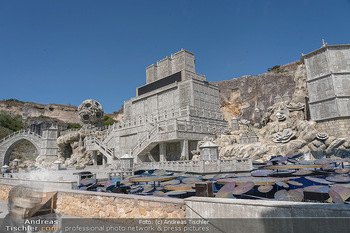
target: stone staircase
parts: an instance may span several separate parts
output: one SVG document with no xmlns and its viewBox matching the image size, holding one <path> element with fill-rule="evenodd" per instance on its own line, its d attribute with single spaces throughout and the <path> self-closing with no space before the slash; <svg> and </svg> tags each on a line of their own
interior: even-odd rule
<svg viewBox="0 0 350 233">
<path fill-rule="evenodd" d="M 152 149 L 158 144 L 159 136 L 159 128 L 158 124 L 154 124 L 156 125 L 152 125 L 152 127 L 149 131 L 148 135 L 145 137 L 140 141 L 138 143 L 135 147 L 131 148 L 131 154 L 135 157 L 139 155 L 143 155 L 150 151 Z M 102 141 L 97 138 L 93 137 L 89 137 L 87 140 L 87 150 L 97 150 L 107 157 L 109 161 L 115 161 L 114 158 L 115 158 L 113 149 L 107 146 L 107 142 L 111 139 L 113 132 L 109 133 L 106 138 Z M 114 167 L 118 166 L 120 164 L 117 162 L 115 162 Z"/>
<path fill-rule="evenodd" d="M 50 213 L 53 213 L 54 205 L 54 198 L 56 194 L 56 192 L 44 192 L 37 190 L 34 189 L 23 197 L 20 197 L 14 200 L 14 202 L 11 207 L 9 214 L 13 217 L 21 219 L 25 219 L 30 218 L 39 213 L 40 212 L 46 211 L 50 211 Z M 49 209 L 48 205 L 50 205 Z"/>
<path fill-rule="evenodd" d="M 92 150 L 97 150 L 102 153 L 102 154 L 108 158 L 108 162 L 109 161 L 113 168 L 118 169 L 120 164 L 119 165 L 119 160 L 115 160 L 114 151 L 114 149 L 110 148 L 102 141 L 97 138 L 93 137 L 89 137 L 87 141 L 87 144 L 89 144 L 89 150 L 94 149 Z"/>
<path fill-rule="evenodd" d="M 131 150 L 131 155 L 135 157 L 146 154 L 152 150 L 158 143 L 159 137 L 159 126 L 156 124 L 150 131 L 147 137 L 144 137 L 143 140 L 139 141 L 137 145 L 133 148 Z"/>
<path fill-rule="evenodd" d="M 92 139 L 92 143 L 96 145 L 96 149 L 97 149 L 110 160 L 112 161 L 114 158 L 114 150 L 110 148 L 108 148 L 108 146 L 100 140 L 98 138 L 92 137 L 94 138 L 90 138 Z"/>
</svg>

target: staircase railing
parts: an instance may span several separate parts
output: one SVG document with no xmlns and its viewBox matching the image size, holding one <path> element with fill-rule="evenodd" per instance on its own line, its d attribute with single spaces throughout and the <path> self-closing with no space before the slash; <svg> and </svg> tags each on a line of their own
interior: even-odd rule
<svg viewBox="0 0 350 233">
<path fill-rule="evenodd" d="M 111 126 L 109 126 L 106 130 L 106 136 L 103 140 L 103 143 L 107 144 L 114 136 L 114 131 L 116 131 L 117 130 L 115 126 L 113 125 Z"/>
<path fill-rule="evenodd" d="M 88 137 L 87 139 L 87 143 L 86 143 L 88 151 L 89 150 L 95 150 L 97 149 L 99 151 L 108 158 L 111 164 L 114 168 L 115 169 L 119 169 L 119 165 L 120 166 L 119 160 L 114 160 L 114 150 L 113 148 L 109 148 L 106 144 L 97 138 L 95 137 Z M 95 144 L 97 147 L 97 148 L 94 146 Z"/>
<path fill-rule="evenodd" d="M 146 148 L 158 135 L 159 131 L 159 126 L 156 124 L 151 130 L 148 135 L 149 136 L 144 137 L 141 141 L 139 141 L 137 145 L 131 149 L 131 155 L 136 155 Z"/>
<path fill-rule="evenodd" d="M 114 150 L 110 148 L 106 147 L 108 146 L 103 143 L 103 142 L 98 139 L 94 137 L 91 137 L 93 138 L 89 138 L 91 139 L 91 143 L 96 144 L 101 153 L 102 153 L 108 157 L 109 157 L 109 159 L 113 160 L 114 152 Z"/>
</svg>

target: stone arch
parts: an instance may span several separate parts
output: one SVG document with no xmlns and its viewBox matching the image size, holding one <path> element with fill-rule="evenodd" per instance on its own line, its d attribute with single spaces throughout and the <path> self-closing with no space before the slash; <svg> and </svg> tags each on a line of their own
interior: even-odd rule
<svg viewBox="0 0 350 233">
<path fill-rule="evenodd" d="M 11 153 L 16 146 L 21 142 L 26 140 L 33 144 L 37 151 L 40 156 L 41 153 L 42 141 L 40 137 L 32 135 L 28 137 L 27 135 L 16 135 L 14 136 L 9 138 L 5 141 L 3 141 L 0 145 L 0 153 L 1 151 L 0 157 L 2 165 L 7 165 L 9 164 L 9 160 Z"/>
</svg>

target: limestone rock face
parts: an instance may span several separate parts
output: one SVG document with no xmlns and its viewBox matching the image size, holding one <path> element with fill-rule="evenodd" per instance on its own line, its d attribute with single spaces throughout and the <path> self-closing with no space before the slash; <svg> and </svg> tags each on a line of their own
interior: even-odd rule
<svg viewBox="0 0 350 233">
<path fill-rule="evenodd" d="M 273 105 L 277 96 L 284 96 L 290 100 L 293 99 L 293 102 L 298 103 L 298 102 L 305 103 L 305 96 L 307 96 L 306 85 L 306 75 L 305 66 L 299 62 L 293 64 L 282 66 L 279 71 L 273 71 L 255 76 L 246 76 L 218 82 L 214 83 L 219 86 L 221 110 L 226 121 L 230 122 L 233 116 L 240 116 L 240 119 L 249 119 L 253 125 L 260 122 L 264 116 L 264 113 L 267 112 L 267 108 Z"/>
<path fill-rule="evenodd" d="M 305 97 L 309 95 L 308 94 L 306 83 L 306 79 L 307 75 L 306 74 L 306 69 L 304 64 L 299 64 L 301 65 L 298 65 L 294 75 L 294 79 L 295 87 L 294 92 L 292 96 L 292 103 L 301 103 L 305 104 Z"/>
<path fill-rule="evenodd" d="M 350 138 L 337 138 L 333 136 L 328 136 L 323 132 L 319 132 L 316 126 L 316 122 L 306 120 L 305 105 L 305 99 L 308 95 L 306 84 L 306 72 L 304 64 L 296 63 L 281 68 L 286 72 L 278 73 L 271 72 L 256 76 L 247 76 L 240 78 L 216 83 L 220 88 L 221 108 L 224 114 L 224 118 L 230 122 L 233 115 L 241 121 L 243 119 L 252 122 L 246 125 L 240 125 L 239 129 L 223 135 L 216 139 L 215 143 L 220 146 L 220 154 L 221 158 L 251 158 L 257 160 L 265 160 L 274 155 L 282 155 L 302 153 L 309 153 L 315 158 L 329 157 L 330 158 L 339 158 L 350 157 Z M 248 136 L 253 130 L 260 140 L 257 143 Z"/>
<path fill-rule="evenodd" d="M 56 104 L 51 104 L 43 105 L 45 104 L 32 103 L 28 102 L 24 103 L 12 101 L 6 101 L 0 100 L 0 110 L 3 110 L 11 112 L 15 114 L 23 117 L 23 119 L 29 118 L 33 118 L 44 119 L 41 117 L 46 117 L 56 119 L 63 122 L 70 123 L 77 123 L 82 124 L 78 113 L 78 109 L 76 106 Z M 118 111 L 113 113 L 107 115 L 117 121 L 123 121 L 123 108 Z"/>
<path fill-rule="evenodd" d="M 218 137 L 215 142 L 220 147 L 220 157 L 225 159 L 232 158 L 249 158 L 260 161 L 267 160 L 273 155 L 282 155 L 304 153 L 310 153 L 314 159 L 324 158 L 325 157 L 333 159 L 350 157 L 350 138 L 337 138 L 333 136 L 329 136 L 323 132 L 318 132 L 316 128 L 316 122 L 304 120 L 304 116 L 303 109 L 295 110 L 282 123 L 278 118 L 274 117 L 279 108 L 280 103 L 276 103 L 273 108 L 273 112 L 267 120 L 269 122 L 261 128 L 254 128 L 251 126 L 240 128 L 240 129 Z M 259 137 L 259 142 L 252 142 L 247 135 L 251 135 L 251 132 Z M 242 138 L 243 134 L 245 138 L 243 142 Z"/>
<path fill-rule="evenodd" d="M 28 103 L 30 102 L 25 103 L 10 101 L 0 101 L 0 110 L 4 110 L 9 111 L 22 116 L 23 118 L 32 117 L 38 117 L 42 116 L 46 117 L 55 118 L 64 122 L 76 123 L 80 123 L 80 121 L 77 110 L 77 107 L 68 105 L 52 104 L 47 104 L 47 105 L 35 103 Z"/>
<path fill-rule="evenodd" d="M 318 132 L 316 129 L 316 122 L 305 120 L 305 98 L 307 94 L 305 81 L 306 77 L 305 68 L 302 64 L 295 64 L 287 67 L 288 71 L 284 74 L 268 74 L 273 76 L 260 77 L 263 83 L 259 83 L 259 87 L 250 91 L 251 93 L 255 91 L 256 99 L 250 98 L 249 106 L 262 106 L 260 114 L 261 118 L 254 117 L 257 111 L 253 112 L 249 107 L 241 108 L 240 116 L 247 112 L 251 113 L 253 116 L 247 119 L 257 122 L 263 127 L 253 128 L 252 125 L 235 131 L 229 134 L 216 139 L 216 144 L 220 146 L 220 156 L 223 158 L 251 158 L 255 160 L 267 160 L 270 156 L 304 153 L 323 148 L 323 145 L 318 145 L 313 143 Z M 240 140 L 240 135 L 251 135 L 251 130 L 259 138 L 257 143 L 250 139 Z M 273 79 L 274 83 L 273 88 L 269 89 L 269 84 Z M 278 95 L 277 101 L 273 97 Z M 290 95 L 290 99 L 285 97 Z M 229 143 L 233 141 L 238 143 Z M 243 85 L 237 85 L 242 87 Z"/>
</svg>

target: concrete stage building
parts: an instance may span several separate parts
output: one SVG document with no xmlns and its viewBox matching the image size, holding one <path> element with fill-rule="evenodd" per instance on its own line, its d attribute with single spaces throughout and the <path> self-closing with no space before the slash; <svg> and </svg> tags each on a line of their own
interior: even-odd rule
<svg viewBox="0 0 350 233">
<path fill-rule="evenodd" d="M 223 116 L 220 110 L 218 87 L 206 81 L 205 76 L 196 73 L 194 54 L 186 50 L 182 50 L 146 68 L 146 85 L 136 88 L 136 97 L 124 102 L 124 121 L 113 125 L 104 140 L 93 139 L 88 141 L 87 148 L 91 150 L 98 150 L 106 156 L 107 160 L 120 159 L 123 155 L 128 154 L 134 158 L 136 163 L 165 161 L 188 160 L 192 159 L 191 150 L 196 150 L 198 142 L 207 136 L 211 137 L 224 131 L 228 126 L 227 122 L 223 120 Z"/>
</svg>

